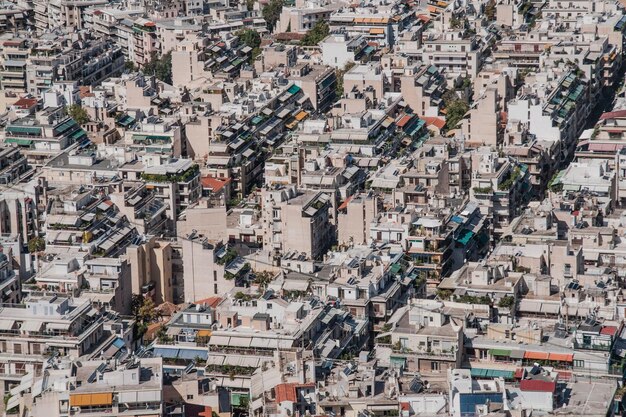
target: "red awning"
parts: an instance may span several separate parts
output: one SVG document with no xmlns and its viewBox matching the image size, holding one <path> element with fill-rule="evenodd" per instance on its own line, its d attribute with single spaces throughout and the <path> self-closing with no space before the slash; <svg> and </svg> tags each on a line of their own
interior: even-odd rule
<svg viewBox="0 0 626 417">
<path fill-rule="evenodd" d="M 573 354 L 568 354 L 550 353 L 549 356 L 549 360 L 553 361 L 572 362 L 573 362 Z"/>
<path fill-rule="evenodd" d="M 546 360 L 548 360 L 549 356 L 549 354 L 544 352 L 538 352 L 526 351 L 524 355 L 524 359 Z"/>
</svg>

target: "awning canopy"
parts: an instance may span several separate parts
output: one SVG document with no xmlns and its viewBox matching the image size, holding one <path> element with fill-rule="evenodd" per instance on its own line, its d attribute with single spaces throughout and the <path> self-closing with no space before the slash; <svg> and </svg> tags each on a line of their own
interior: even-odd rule
<svg viewBox="0 0 626 417">
<path fill-rule="evenodd" d="M 209 341 L 209 345 L 222 346 L 227 346 L 229 345 L 230 337 L 228 336 L 220 336 L 212 335 Z"/>
<path fill-rule="evenodd" d="M 510 358 L 515 359 L 523 359 L 525 355 L 525 351 L 521 350 L 512 350 L 510 354 Z"/>
<path fill-rule="evenodd" d="M 183 359 L 192 360 L 196 358 L 199 358 L 203 360 L 206 360 L 208 356 L 208 351 L 204 350 L 192 349 L 180 349 L 178 356 L 178 358 Z"/>
<path fill-rule="evenodd" d="M 93 406 L 112 405 L 112 393 L 108 393 L 86 394 L 74 394 L 70 395 L 70 406 L 73 407 L 89 406 Z"/>
<path fill-rule="evenodd" d="M 509 357 L 511 353 L 511 350 L 501 349 L 490 349 L 489 352 L 492 356 L 502 356 Z"/>
<path fill-rule="evenodd" d="M 572 362 L 573 362 L 573 354 L 561 353 L 549 353 L 549 360 L 553 361 Z"/>
<path fill-rule="evenodd" d="M 7 319 L 0 319 L 0 330 L 12 330 L 15 322 L 15 320 Z"/>
<path fill-rule="evenodd" d="M 43 322 L 39 321 L 28 320 L 30 321 L 24 321 L 21 327 L 21 331 L 22 330 L 30 332 L 39 332 L 43 326 Z M 52 324 L 54 323 L 49 323 Z"/>
<path fill-rule="evenodd" d="M 229 346 L 234 347 L 250 347 L 251 342 L 251 338 L 247 337 L 231 337 Z"/>
<path fill-rule="evenodd" d="M 526 351 L 524 355 L 524 359 L 544 360 L 548 360 L 549 358 L 549 353 L 545 352 L 540 352 Z"/>
</svg>

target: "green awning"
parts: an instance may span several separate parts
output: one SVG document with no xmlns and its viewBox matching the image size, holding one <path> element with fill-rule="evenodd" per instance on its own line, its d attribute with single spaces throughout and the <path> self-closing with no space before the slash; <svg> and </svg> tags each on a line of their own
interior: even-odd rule
<svg viewBox="0 0 626 417">
<path fill-rule="evenodd" d="M 126 114 L 117 120 L 117 123 L 125 127 L 126 127 L 132 124 L 135 120 L 132 116 Z"/>
<path fill-rule="evenodd" d="M 55 128 L 57 134 L 61 134 L 64 133 L 77 125 L 76 121 L 72 119 L 70 119 Z"/>
<path fill-rule="evenodd" d="M 493 378 L 514 379 L 514 371 L 510 371 L 493 369 L 475 368 L 471 368 L 471 376 L 477 378 Z"/>
<path fill-rule="evenodd" d="M 14 143 L 21 146 L 31 146 L 32 144 L 32 140 L 28 139 L 16 138 L 6 138 L 4 142 L 5 143 Z"/>
<path fill-rule="evenodd" d="M 86 136 L 86 132 L 81 128 L 82 129 L 79 129 L 70 135 L 70 138 L 74 140 L 78 140 L 78 139 Z"/>
<path fill-rule="evenodd" d="M 41 128 L 39 127 L 25 126 L 8 126 L 5 131 L 9 134 L 21 134 L 36 135 L 40 135 L 41 133 Z"/>
<path fill-rule="evenodd" d="M 231 405 L 234 406 L 239 406 L 243 404 L 245 402 L 241 400 L 249 400 L 249 396 L 248 394 L 238 393 L 232 393 L 231 396 Z"/>
<path fill-rule="evenodd" d="M 504 356 L 509 357 L 511 353 L 511 350 L 503 349 L 490 349 L 489 352 L 492 356 Z"/>
<path fill-rule="evenodd" d="M 404 367 L 406 363 L 406 357 L 390 356 L 390 362 L 392 366 L 397 367 Z"/>
<path fill-rule="evenodd" d="M 481 377 L 483 378 L 487 376 L 487 369 L 479 368 L 472 368 L 471 371 L 471 376 L 474 377 Z"/>
<path fill-rule="evenodd" d="M 291 94 L 295 95 L 296 94 L 300 91 L 301 91 L 301 88 L 298 86 L 294 84 L 295 85 L 290 86 L 287 91 Z"/>
<path fill-rule="evenodd" d="M 391 266 L 390 271 L 393 274 L 397 274 L 399 273 L 401 269 L 401 265 L 398 263 L 396 263 Z"/>
<path fill-rule="evenodd" d="M 458 242 L 465 246 L 467 245 L 474 235 L 474 232 L 471 231 L 467 229 L 464 229 L 461 233 L 458 239 Z"/>
</svg>

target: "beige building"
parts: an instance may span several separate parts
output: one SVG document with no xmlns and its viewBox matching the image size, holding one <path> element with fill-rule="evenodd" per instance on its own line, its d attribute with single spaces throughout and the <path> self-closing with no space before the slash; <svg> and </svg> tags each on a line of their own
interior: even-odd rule
<svg viewBox="0 0 626 417">
<path fill-rule="evenodd" d="M 469 115 L 461 123 L 463 133 L 466 135 L 466 146 L 472 147 L 485 146 L 495 147 L 501 144 L 503 136 L 504 127 L 501 121 L 501 110 L 499 104 L 498 92 L 494 87 L 486 90 L 475 106 L 468 112 Z"/>
<path fill-rule="evenodd" d="M 266 225 L 264 239 L 264 248 L 277 251 L 293 251 L 303 253 L 310 258 L 319 258 L 332 243 L 332 226 L 329 220 L 330 197 L 326 194 L 321 192 L 311 192 L 297 195 L 294 189 L 266 192 L 264 196 L 263 218 Z"/>
<path fill-rule="evenodd" d="M 369 237 L 368 232 L 370 224 L 377 218 L 379 209 L 379 200 L 377 196 L 372 194 L 366 195 L 358 195 L 351 197 L 339 207 L 338 222 L 338 244 L 367 244 Z"/>
<path fill-rule="evenodd" d="M 142 294 L 153 299 L 157 304 L 165 302 L 177 302 L 173 288 L 173 247 L 167 242 L 157 241 L 155 237 L 151 237 L 145 242 L 138 245 L 130 245 L 126 251 L 126 256 L 129 262 L 131 269 L 131 286 L 133 294 Z"/>
<path fill-rule="evenodd" d="M 184 277 L 184 296 L 186 302 L 193 302 L 201 300 L 214 296 L 221 296 L 235 287 L 235 279 L 227 279 L 225 272 L 226 268 L 234 258 L 221 243 L 217 244 L 210 243 L 203 235 L 196 233 L 192 233 L 185 238 L 182 242 Z"/>
<path fill-rule="evenodd" d="M 344 75 L 344 92 L 348 93 L 355 90 L 365 94 L 372 92 L 373 96 L 370 99 L 375 103 L 380 101 L 385 93 L 386 77 L 382 70 L 382 67 L 378 64 L 356 65 Z"/>
</svg>

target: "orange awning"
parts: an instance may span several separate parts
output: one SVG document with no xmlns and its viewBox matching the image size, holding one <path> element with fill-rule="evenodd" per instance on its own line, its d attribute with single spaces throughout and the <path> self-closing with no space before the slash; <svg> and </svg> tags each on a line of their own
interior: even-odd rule
<svg viewBox="0 0 626 417">
<path fill-rule="evenodd" d="M 210 330 L 198 330 L 197 334 L 195 335 L 198 337 L 209 337 L 212 335 L 212 331 Z"/>
<path fill-rule="evenodd" d="M 300 111 L 295 117 L 296 120 L 301 121 L 307 117 L 308 115 L 309 114 L 305 111 Z"/>
<path fill-rule="evenodd" d="M 548 360 L 549 356 L 549 353 L 539 352 L 526 351 L 524 355 L 524 359 L 546 360 Z"/>
<path fill-rule="evenodd" d="M 74 394 L 70 395 L 70 406 L 93 406 L 112 405 L 112 393 L 94 393 L 92 394 Z"/>
<path fill-rule="evenodd" d="M 371 28 L 369 32 L 371 34 L 379 35 L 380 34 L 384 34 L 384 29 L 382 28 Z"/>
<path fill-rule="evenodd" d="M 573 354 L 566 354 L 550 353 L 549 356 L 549 360 L 567 362 L 573 362 Z"/>
</svg>

